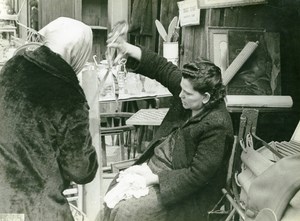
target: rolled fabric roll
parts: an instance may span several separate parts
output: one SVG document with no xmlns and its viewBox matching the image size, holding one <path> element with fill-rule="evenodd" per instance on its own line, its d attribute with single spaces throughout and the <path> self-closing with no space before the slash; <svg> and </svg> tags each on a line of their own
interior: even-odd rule
<svg viewBox="0 0 300 221">
<path fill-rule="evenodd" d="M 229 66 L 226 70 L 223 75 L 223 84 L 226 86 L 230 81 L 243 65 L 255 50 L 258 46 L 258 42 L 248 42 L 242 50 Z"/>
<path fill-rule="evenodd" d="M 293 106 L 293 101 L 291 97 L 292 96 L 266 95 L 227 95 L 226 98 L 226 103 L 228 107 L 275 107 L 288 108 Z"/>
</svg>

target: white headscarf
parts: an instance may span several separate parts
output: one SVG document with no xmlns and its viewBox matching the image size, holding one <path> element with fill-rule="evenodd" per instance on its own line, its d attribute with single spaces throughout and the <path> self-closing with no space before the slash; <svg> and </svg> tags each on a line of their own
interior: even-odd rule
<svg viewBox="0 0 300 221">
<path fill-rule="evenodd" d="M 61 55 L 61 56 L 74 70 L 76 74 L 78 74 L 91 55 L 92 47 L 93 36 L 91 28 L 80 21 L 65 17 L 61 17 L 51 22 L 38 32 L 44 37 L 44 44 L 56 53 Z"/>
</svg>

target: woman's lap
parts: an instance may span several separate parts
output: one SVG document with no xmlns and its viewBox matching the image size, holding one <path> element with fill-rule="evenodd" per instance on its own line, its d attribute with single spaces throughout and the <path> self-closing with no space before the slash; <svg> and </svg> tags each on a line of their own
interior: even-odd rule
<svg viewBox="0 0 300 221">
<path fill-rule="evenodd" d="M 151 220 L 162 221 L 166 220 L 166 216 L 167 212 L 160 201 L 158 195 L 158 191 L 157 187 L 149 187 L 149 194 L 143 197 L 137 198 L 133 198 L 126 200 L 121 201 L 110 211 L 110 215 L 109 219 L 104 220 L 115 221 L 127 220 L 136 221 L 146 221 Z"/>
</svg>

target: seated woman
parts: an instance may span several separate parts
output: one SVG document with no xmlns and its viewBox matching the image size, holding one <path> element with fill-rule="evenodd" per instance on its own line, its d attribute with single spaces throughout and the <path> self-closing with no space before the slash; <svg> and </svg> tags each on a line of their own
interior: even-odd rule
<svg viewBox="0 0 300 221">
<path fill-rule="evenodd" d="M 104 221 L 135 220 L 139 221 L 152 220 L 172 220 L 193 221 L 206 220 L 208 211 L 210 211 L 220 198 L 222 194 L 221 189 L 225 184 L 228 161 L 233 141 L 233 131 L 231 119 L 224 101 L 225 91 L 222 81 L 220 69 L 209 61 L 196 61 L 184 65 L 182 70 L 164 58 L 149 50 L 132 45 L 120 38 L 112 43 L 108 38 L 108 47 L 114 47 L 128 56 L 127 67 L 135 72 L 156 80 L 169 89 L 173 96 L 173 102 L 154 138 L 150 143 L 147 149 L 136 162 L 136 165 L 147 164 L 147 169 L 143 166 L 130 170 L 144 178 L 149 190 L 148 195 L 138 198 L 133 198 L 122 200 L 112 208 L 105 207 Z M 118 183 L 114 180 L 109 189 L 110 190 Z"/>
</svg>

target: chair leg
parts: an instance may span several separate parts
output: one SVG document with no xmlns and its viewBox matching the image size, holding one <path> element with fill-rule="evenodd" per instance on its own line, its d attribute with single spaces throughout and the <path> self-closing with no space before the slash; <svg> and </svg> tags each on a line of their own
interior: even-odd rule
<svg viewBox="0 0 300 221">
<path fill-rule="evenodd" d="M 130 131 L 128 131 L 124 133 L 125 137 L 125 143 L 124 141 L 126 147 L 127 146 L 128 146 L 130 142 L 129 140 L 130 138 Z"/>
<path fill-rule="evenodd" d="M 115 136 L 113 135 L 111 135 L 111 144 L 112 146 L 117 145 L 117 139 L 115 142 Z"/>
<path fill-rule="evenodd" d="M 101 136 L 101 148 L 102 160 L 102 164 L 103 166 L 107 166 L 107 158 L 106 149 L 105 136 Z"/>
<path fill-rule="evenodd" d="M 237 209 L 233 208 L 227 217 L 225 221 L 229 221 L 233 220 L 234 215 L 236 214 L 236 210 Z"/>
<path fill-rule="evenodd" d="M 224 193 L 227 199 L 239 215 L 242 220 L 245 220 L 245 213 L 241 207 L 239 204 L 238 206 L 238 204 L 228 192 L 225 188 L 222 189 L 223 195 Z"/>
<path fill-rule="evenodd" d="M 133 140 L 132 144 L 133 142 L 133 158 L 137 157 L 136 156 L 136 154 L 140 148 L 139 149 L 138 138 L 139 134 L 138 136 L 139 127 L 136 127 L 136 131 L 133 136 L 132 138 Z"/>
<path fill-rule="evenodd" d="M 139 126 L 137 127 L 137 131 L 136 135 L 137 134 L 136 142 L 137 146 L 136 144 L 136 150 L 138 153 L 142 153 L 143 152 L 142 147 L 142 143 L 144 135 L 145 130 L 145 126 Z"/>
<path fill-rule="evenodd" d="M 121 159 L 124 160 L 125 160 L 125 153 L 124 138 L 124 132 L 121 132 L 120 135 L 120 139 L 119 137 L 120 141 L 121 155 Z"/>
<path fill-rule="evenodd" d="M 130 159 L 131 149 L 132 142 L 131 141 L 132 132 L 130 131 L 127 132 L 126 140 L 127 142 L 126 141 L 127 145 L 126 143 L 127 149 L 127 159 Z"/>
</svg>

